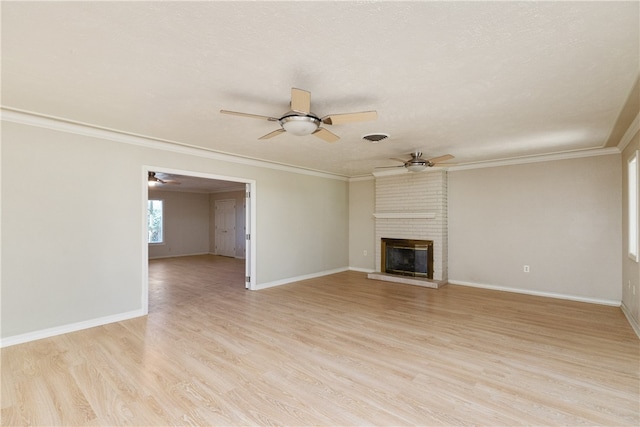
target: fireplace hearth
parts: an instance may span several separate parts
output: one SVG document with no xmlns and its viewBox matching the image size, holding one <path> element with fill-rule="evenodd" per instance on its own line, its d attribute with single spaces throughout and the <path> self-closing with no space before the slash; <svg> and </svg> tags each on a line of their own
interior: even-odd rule
<svg viewBox="0 0 640 427">
<path fill-rule="evenodd" d="M 433 279 L 433 241 L 429 240 L 403 239 L 381 238 L 381 271 L 388 274 L 426 278 Z"/>
</svg>

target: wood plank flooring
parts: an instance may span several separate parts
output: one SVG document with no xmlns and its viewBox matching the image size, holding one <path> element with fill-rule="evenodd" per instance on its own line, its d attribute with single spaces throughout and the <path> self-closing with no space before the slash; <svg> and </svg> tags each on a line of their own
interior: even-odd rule
<svg viewBox="0 0 640 427">
<path fill-rule="evenodd" d="M 245 291 L 243 261 L 215 256 L 201 256 L 150 261 L 150 311 L 149 316 L 2 349 L 2 425 L 332 425 L 500 425 L 640 425 L 640 342 L 618 308 L 455 286 L 433 289 L 369 280 L 364 273 L 347 272 L 259 291 Z"/>
</svg>

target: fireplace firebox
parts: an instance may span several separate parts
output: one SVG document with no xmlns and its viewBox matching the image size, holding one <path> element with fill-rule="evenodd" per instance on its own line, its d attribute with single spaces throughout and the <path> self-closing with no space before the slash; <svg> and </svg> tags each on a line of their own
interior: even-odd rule
<svg viewBox="0 0 640 427">
<path fill-rule="evenodd" d="M 406 276 L 421 277 L 433 279 L 433 241 L 429 240 L 397 239 L 381 238 L 381 270 L 386 273 Z"/>
</svg>

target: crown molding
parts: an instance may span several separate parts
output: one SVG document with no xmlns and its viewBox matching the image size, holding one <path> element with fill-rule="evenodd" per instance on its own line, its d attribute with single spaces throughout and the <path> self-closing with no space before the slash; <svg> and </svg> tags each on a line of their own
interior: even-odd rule
<svg viewBox="0 0 640 427">
<path fill-rule="evenodd" d="M 273 162 L 216 151 L 190 145 L 175 141 L 134 134 L 88 124 L 6 107 L 0 107 L 1 119 L 3 121 L 36 127 L 122 143 L 205 158 L 257 167 L 272 169 L 294 173 L 344 181 L 348 181 L 348 177 L 340 175 Z"/>
<path fill-rule="evenodd" d="M 349 182 L 357 182 L 374 180 L 375 177 L 371 174 L 369 175 L 357 176 L 349 178 Z"/>
<path fill-rule="evenodd" d="M 448 171 L 453 171 L 505 166 L 561 160 L 582 158 L 589 157 L 608 155 L 620 154 L 620 150 L 616 147 L 611 147 L 607 148 L 600 148 L 580 150 L 557 153 L 521 157 L 474 163 L 471 163 L 448 167 Z"/>
<path fill-rule="evenodd" d="M 617 147 L 620 152 L 621 152 L 625 149 L 632 139 L 640 129 L 640 112 L 635 118 L 621 139 Z"/>
</svg>

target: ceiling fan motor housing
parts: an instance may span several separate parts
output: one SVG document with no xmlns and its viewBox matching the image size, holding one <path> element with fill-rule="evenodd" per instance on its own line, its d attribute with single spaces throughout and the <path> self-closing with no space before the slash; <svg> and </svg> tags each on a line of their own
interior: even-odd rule
<svg viewBox="0 0 640 427">
<path fill-rule="evenodd" d="M 406 162 L 407 167 L 408 166 L 430 166 L 429 162 L 422 159 L 413 159 Z"/>
<path fill-rule="evenodd" d="M 405 166 L 409 171 L 414 172 L 419 172 L 424 170 L 428 167 L 433 166 L 430 162 L 421 158 L 422 153 L 418 151 L 411 153 L 411 159 L 405 162 Z"/>
</svg>

